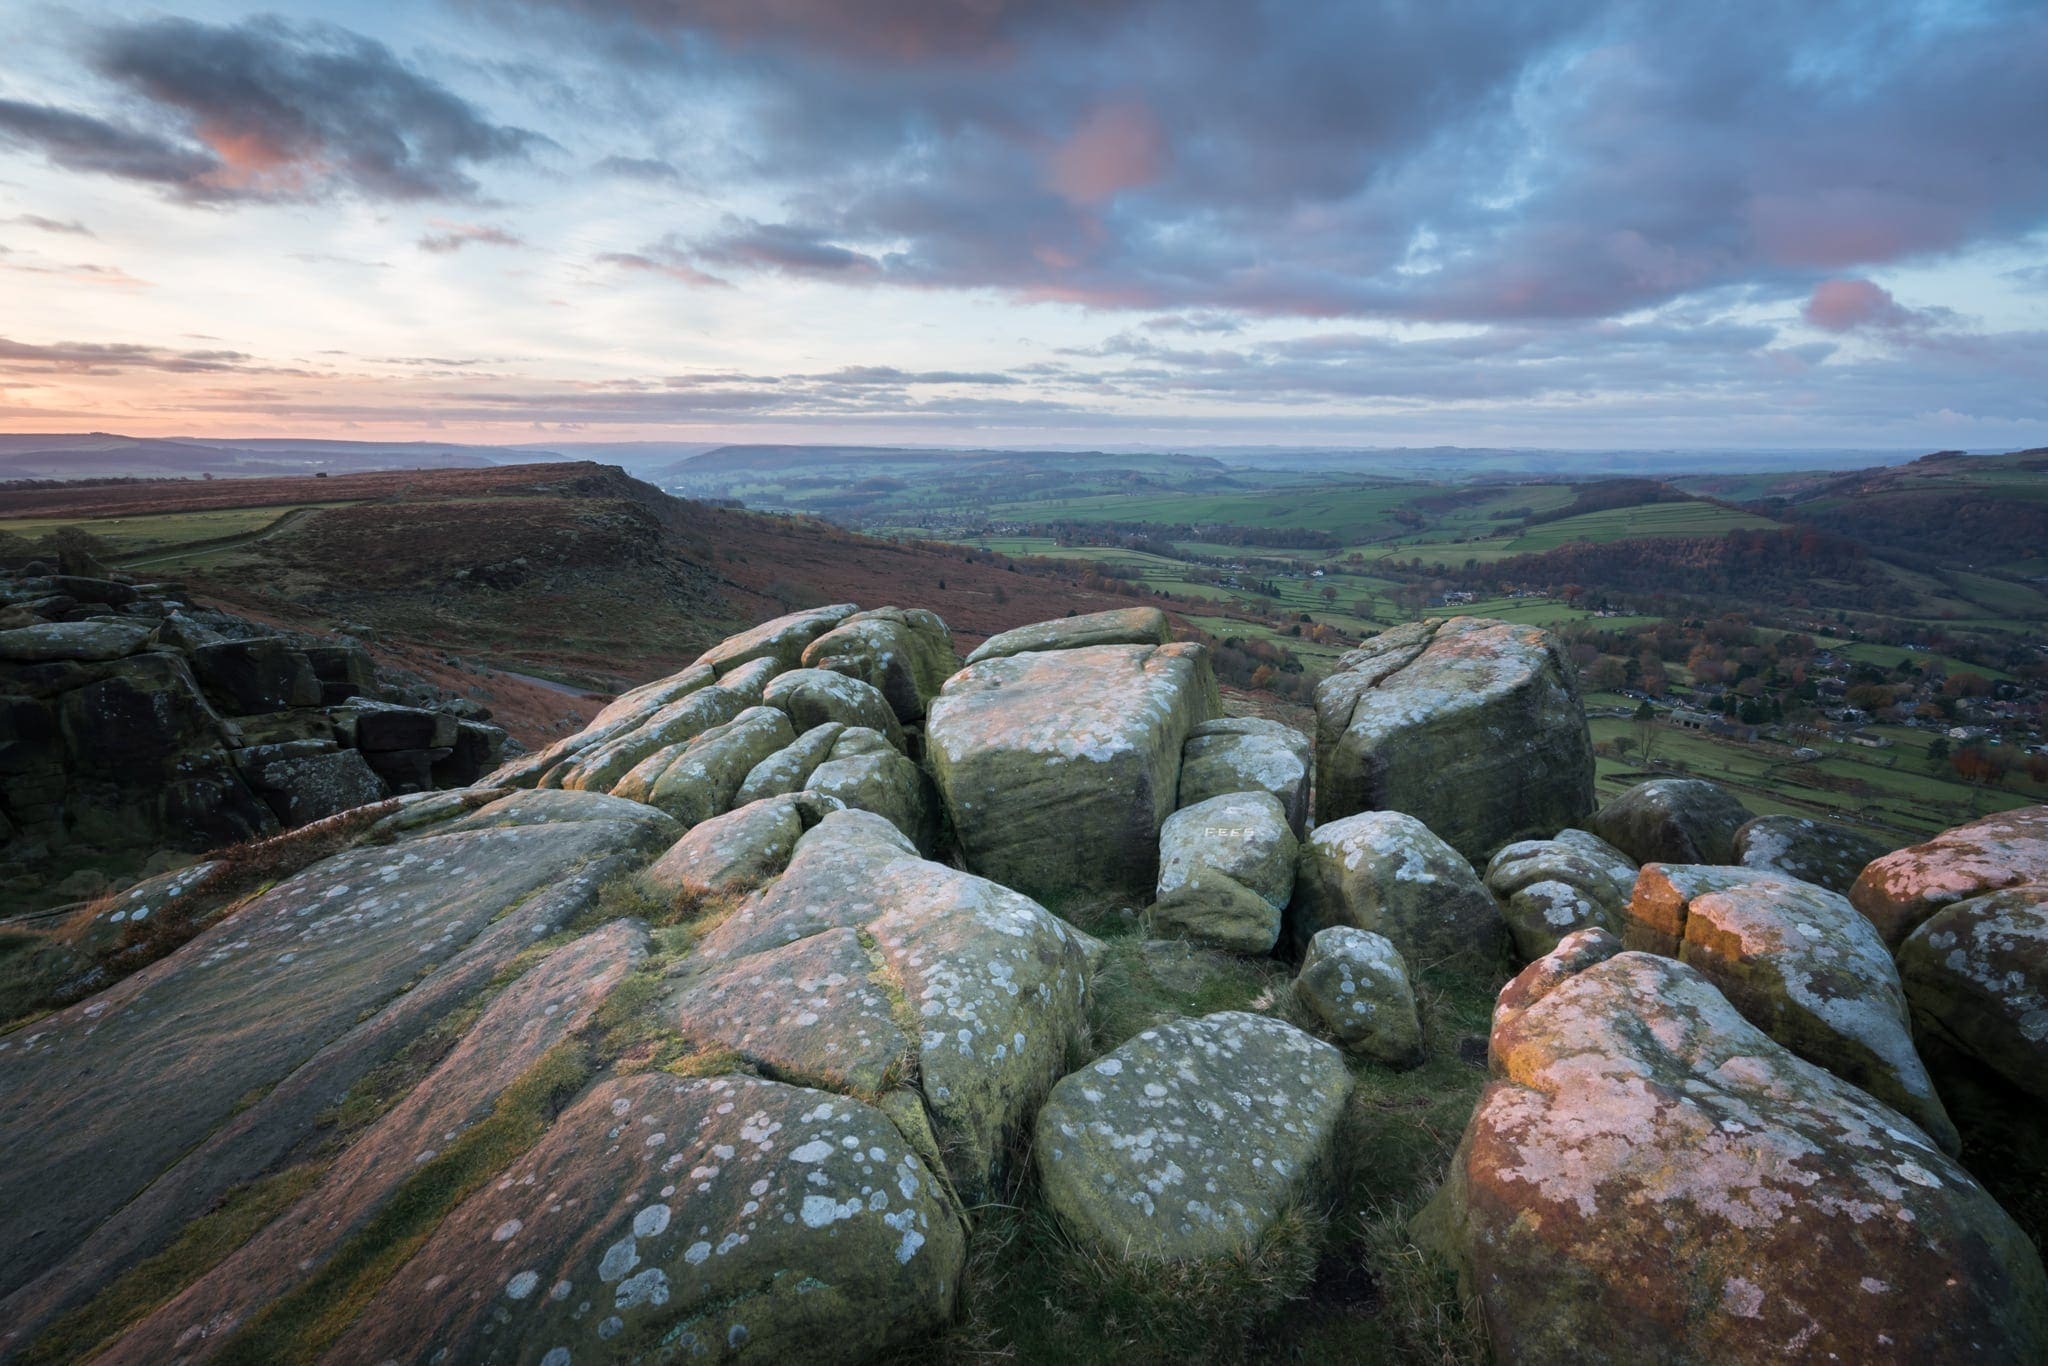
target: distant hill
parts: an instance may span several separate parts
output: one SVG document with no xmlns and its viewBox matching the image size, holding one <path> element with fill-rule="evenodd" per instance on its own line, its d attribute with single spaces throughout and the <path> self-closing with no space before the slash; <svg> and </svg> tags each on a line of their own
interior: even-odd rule
<svg viewBox="0 0 2048 1366">
<path fill-rule="evenodd" d="M 467 446 L 453 443 L 390 443 L 269 438 L 197 440 L 131 437 L 106 433 L 78 434 L 0 434 L 0 481 L 126 478 L 232 478 L 419 468 L 471 468 L 563 457 L 514 447 Z"/>
<path fill-rule="evenodd" d="M 340 475 L 74 484 L 11 491 L 9 524 L 31 537 L 39 523 L 115 527 L 151 548 L 129 558 L 212 599 L 266 620 L 315 630 L 333 627 L 609 689 L 677 667 L 738 626 L 799 607 L 839 602 L 928 602 L 970 646 L 989 634 L 1034 620 L 1125 605 L 1127 600 L 1081 585 L 1082 568 L 1020 572 L 986 554 L 939 544 L 882 542 L 810 519 L 763 516 L 678 499 L 609 465 L 569 462 Z M 219 538 L 209 533 L 221 511 L 234 508 L 279 509 L 251 520 L 254 531 Z M 161 548 L 172 532 L 195 536 L 185 554 Z"/>
</svg>

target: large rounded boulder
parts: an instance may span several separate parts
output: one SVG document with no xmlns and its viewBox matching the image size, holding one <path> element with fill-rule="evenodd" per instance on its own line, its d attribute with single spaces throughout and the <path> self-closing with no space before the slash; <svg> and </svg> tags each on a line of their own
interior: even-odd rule
<svg viewBox="0 0 2048 1366">
<path fill-rule="evenodd" d="M 1182 809 L 1166 820 L 1161 833 L 1161 865 L 1151 917 L 1156 934 L 1182 937 L 1210 946 L 1254 955 L 1268 953 L 1279 939 L 1283 910 L 1291 896 L 1296 875 L 1297 844 L 1279 801 L 1264 791 L 1229 793 Z"/>
<path fill-rule="evenodd" d="M 2048 881 L 2048 804 L 1995 814 L 1944 832 L 1927 841 L 1891 853 L 1865 867 L 1849 894 L 1853 904 L 1874 923 L 1887 943 L 1896 946 L 1943 906 L 2007 887 Z"/>
<path fill-rule="evenodd" d="M 1756 817 L 1738 829 L 1733 840 L 1733 861 L 1744 866 L 1778 872 L 1846 895 L 1865 866 L 1888 853 L 1890 847 L 1854 829 L 1810 818 L 1779 814 Z"/>
<path fill-rule="evenodd" d="M 1386 936 L 1412 968 L 1422 972 L 1446 960 L 1484 968 L 1498 959 L 1506 932 L 1497 903 L 1464 857 L 1415 818 L 1389 810 L 1363 813 L 1319 826 L 1302 845 L 1295 895 L 1286 915 L 1290 942 L 1303 951 L 1317 932 L 1343 924 Z"/>
<path fill-rule="evenodd" d="M 1457 618 L 1396 627 L 1346 655 L 1316 690 L 1316 817 L 1325 823 L 1364 810 L 1387 809 L 1415 816 L 1472 862 L 1483 861 L 1502 845 L 1580 824 L 1595 806 L 1591 741 L 1571 667 L 1554 636 L 1538 628 L 1479 618 Z"/>
<path fill-rule="evenodd" d="M 1194 726 L 1184 747 L 1179 788 L 1179 805 L 1185 808 L 1226 793 L 1267 791 L 1280 802 L 1297 838 L 1304 832 L 1308 812 L 1313 756 L 1312 740 L 1300 731 L 1271 720 L 1254 717 L 1220 717 Z"/>
<path fill-rule="evenodd" d="M 1418 1236 L 1458 1265 L 1500 1361 L 1536 1363 L 1817 1361 L 2010 1362 L 2048 1360 L 2048 1281 L 2034 1246 L 1977 1182 L 1919 1131 L 1856 1087 L 1786 1051 L 1743 1018 L 1696 970 L 1666 958 L 1624 951 L 1569 973 L 1531 965 L 1548 990 L 1496 1019 L 1490 1042 L 1495 1071 L 1470 1121 L 1444 1187 L 1417 1224 Z"/>
<path fill-rule="evenodd" d="M 1640 783 L 1599 809 L 1587 828 L 1639 863 L 1730 864 L 1737 862 L 1735 838 L 1737 832 L 1752 816 L 1736 797 L 1714 783 L 1699 779 L 1663 778 Z"/>
<path fill-rule="evenodd" d="M 1774 873 L 1733 867 L 1650 864 L 1641 871 L 1623 937 L 1629 947 L 1665 953 L 1699 970 L 1749 1020 L 1783 1046 L 1865 1089 L 1918 1124 L 1947 1151 L 1957 1152 L 1961 1141 L 1914 1046 L 1906 998 L 1890 954 L 1873 929 L 1838 893 Z"/>
<path fill-rule="evenodd" d="M 2048 1105 L 2048 882 L 2003 890 L 1946 906 L 1921 924 L 1900 947 L 1896 960 L 1916 1025 L 1924 1035 L 1938 1039 L 1981 1062 L 2015 1086 Z"/>
<path fill-rule="evenodd" d="M 868 683 L 884 694 L 899 720 L 906 725 L 922 723 L 929 704 L 959 665 L 951 632 L 944 621 L 928 610 L 889 607 L 855 613 L 805 647 L 801 662 L 805 667 L 830 670 Z"/>
<path fill-rule="evenodd" d="M 1563 831 L 1553 840 L 1515 842 L 1499 850 L 1486 866 L 1484 883 L 1499 901 L 1519 956 L 1525 960 L 1541 958 L 1574 931 L 1592 926 L 1620 930 L 1638 871 L 1634 861 L 1587 831 Z"/>
</svg>

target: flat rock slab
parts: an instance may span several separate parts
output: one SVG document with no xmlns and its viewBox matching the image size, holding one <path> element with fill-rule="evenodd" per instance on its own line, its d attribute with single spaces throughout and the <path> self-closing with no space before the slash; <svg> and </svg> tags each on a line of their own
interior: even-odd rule
<svg viewBox="0 0 2048 1366">
<path fill-rule="evenodd" d="M 914 1044 L 895 1016 L 887 977 L 863 945 L 860 931 L 845 928 L 831 930 L 724 965 L 679 989 L 665 1013 L 680 1033 L 694 1041 L 720 1044 L 748 1058 L 777 1077 L 877 1099 L 905 1076 Z"/>
<path fill-rule="evenodd" d="M 1218 710 L 1215 685 L 1202 647 L 1121 644 L 1028 652 L 971 665 L 953 677 L 928 713 L 928 756 L 967 867 L 1058 909 L 1116 898 L 1139 900 L 1154 888 L 1159 829 L 1176 802 L 1182 746 L 1190 728 Z"/>
<path fill-rule="evenodd" d="M 1416 1225 L 1419 1238 L 1458 1264 L 1501 1360 L 1537 1363 L 1731 1362 L 1776 1360 L 1941 1362 L 2041 1361 L 2048 1352 L 2048 1280 L 2028 1239 L 1967 1172 L 1862 1090 L 1790 1054 L 1749 1023 L 1693 969 L 1668 959 L 1627 951 L 1557 975 L 1539 1000 L 1496 1021 L 1491 1044 L 1497 1073 L 1484 1090 L 1440 1194 Z"/>
<path fill-rule="evenodd" d="M 1865 867 L 1848 895 L 1857 908 L 1874 923 L 1887 943 L 1896 947 L 1917 927 L 1945 905 L 2007 887 L 2048 881 L 2048 806 L 2035 806 L 1992 815 L 1944 832 L 1927 841 L 1886 855 Z"/>
<path fill-rule="evenodd" d="M 1481 618 L 1457 618 L 1396 627 L 1346 655 L 1316 690 L 1316 816 L 1324 823 L 1365 810 L 1388 809 L 1416 816 L 1471 861 L 1483 861 L 1502 845 L 1579 824 L 1595 806 L 1591 741 L 1571 668 L 1555 638 L 1541 629 Z"/>
<path fill-rule="evenodd" d="M 1061 1080 L 1038 1116 L 1034 1152 L 1047 1205 L 1073 1233 L 1113 1252 L 1149 1258 L 1189 1259 L 1225 1256 L 1248 1249 L 1311 1184 L 1328 1153 L 1352 1083 L 1340 1052 L 1280 1020 L 1241 1012 L 1224 1012 L 1147 1029 L 1111 1053 Z"/>
<path fill-rule="evenodd" d="M 1749 821 L 1736 831 L 1733 848 L 1734 861 L 1744 866 L 1775 871 L 1846 895 L 1865 866 L 1888 853 L 1890 847 L 1847 827 L 1803 817 L 1768 814 Z"/>
<path fill-rule="evenodd" d="M 2048 1103 L 2048 884 L 2036 884 L 1996 892 L 1949 905 L 1922 923 L 1898 949 L 1898 967 L 1918 1028 L 1977 1059 L 2022 1090 Z"/>
<path fill-rule="evenodd" d="M 356 848 L 315 865 L 254 900 L 171 955 L 81 1003 L 0 1040 L 0 1150 L 14 1155 L 0 1167 L 0 1207 L 9 1210 L 10 1236 L 0 1251 L 0 1290 L 11 1290 L 50 1264 L 259 1094 L 414 986 L 423 977 L 487 936 L 505 958 L 523 947 L 495 930 L 522 923 L 510 913 L 531 900 L 578 890 L 593 896 L 602 860 L 634 842 L 632 831 L 612 822 L 594 821 L 428 835 L 387 847 Z M 528 926 L 534 939 L 558 927 L 551 915 Z"/>
<path fill-rule="evenodd" d="M 1665 778 L 1642 782 L 1600 808 L 1588 825 L 1589 830 L 1640 863 L 1659 862 L 1678 864 L 1732 864 L 1736 862 L 1735 835 L 1753 817 L 1737 798 L 1714 783 L 1698 779 Z"/>
<path fill-rule="evenodd" d="M 40 663 L 67 660 L 94 662 L 119 659 L 147 647 L 154 631 L 151 624 L 98 621 L 43 623 L 0 631 L 0 663 Z"/>
<path fill-rule="evenodd" d="M 1948 1152 L 1958 1152 L 1960 1139 L 1915 1048 L 1904 993 L 1890 954 L 1871 925 L 1838 893 L 1762 870 L 1650 864 L 1639 880 L 1645 903 L 1653 906 L 1657 940 L 1676 919 L 1678 958 L 1701 972 L 1752 1023 L 1790 1050 L 1859 1086 L 1916 1122 Z M 1682 900 L 1659 892 L 1691 884 Z M 1624 940 L 1637 948 L 1642 937 L 1625 932 Z"/>
<path fill-rule="evenodd" d="M 499 1097 L 552 1049 L 589 1024 L 606 997 L 647 951 L 647 931 L 636 923 L 617 920 L 554 952 L 498 995 L 456 1046 L 417 1087 L 351 1145 L 312 1192 L 186 1290 L 113 1343 L 100 1359 L 109 1363 L 195 1362 L 212 1356 L 251 1312 L 314 1274 L 342 1243 L 382 1208 L 424 1162 L 489 1113 Z"/>
<path fill-rule="evenodd" d="M 962 1226 L 934 1176 L 880 1111 L 841 1096 L 752 1078 L 677 1079 L 657 1072 L 603 1082 L 561 1116 L 545 1138 L 498 1179 L 456 1209 L 373 1299 L 332 1351 L 334 1361 L 562 1361 L 622 1359 L 660 1344 L 683 1359 L 864 1360 L 940 1332 L 950 1315 L 964 1259 Z"/>
<path fill-rule="evenodd" d="M 967 657 L 967 665 L 1029 652 L 1052 651 L 1104 645 L 1164 645 L 1170 638 L 1169 622 L 1158 608 L 1136 607 L 1056 619 L 1020 627 L 992 636 Z"/>
</svg>

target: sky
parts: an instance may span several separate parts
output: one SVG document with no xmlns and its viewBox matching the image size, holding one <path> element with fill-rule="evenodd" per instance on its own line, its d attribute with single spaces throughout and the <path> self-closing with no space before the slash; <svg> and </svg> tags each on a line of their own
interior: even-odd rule
<svg viewBox="0 0 2048 1366">
<path fill-rule="evenodd" d="M 2014 448 L 2048 445 L 2048 4 L 1557 0 L 370 0 L 277 5 L 0 1 L 0 430 L 529 442 L 649 439 L 1037 444 L 1505 445 L 1574 448 Z"/>
</svg>

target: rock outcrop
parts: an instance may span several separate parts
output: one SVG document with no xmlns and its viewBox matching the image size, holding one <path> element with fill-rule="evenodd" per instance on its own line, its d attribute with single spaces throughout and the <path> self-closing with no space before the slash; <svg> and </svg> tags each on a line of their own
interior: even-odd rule
<svg viewBox="0 0 2048 1366">
<path fill-rule="evenodd" d="M 1661 778 L 1642 782 L 1599 809 L 1587 828 L 1639 863 L 1704 864 L 1724 865 L 1737 862 L 1736 834 L 1751 818 L 1751 813 L 1731 794 L 1714 783 L 1699 779 Z"/>
<path fill-rule="evenodd" d="M 1393 810 L 1416 817 L 1469 860 L 1481 863 L 1502 845 L 1581 824 L 1594 808 L 1592 746 L 1571 666 L 1553 637 L 1537 628 L 1462 616 L 1393 628 L 1346 655 L 1316 690 L 1316 818 L 1325 823 L 1365 810 Z"/>
<path fill-rule="evenodd" d="M 1789 1053 L 1750 1024 L 1695 970 L 1666 958 L 1628 951 L 1564 972 L 1543 960 L 1524 972 L 1545 979 L 1548 990 L 1496 1021 L 1490 1042 L 1495 1071 L 1470 1122 L 1444 1187 L 1418 1224 L 1418 1235 L 1458 1264 L 1500 1360 L 1537 1363 L 1806 1360 L 1950 1362 L 2039 1360 L 2048 1350 L 2048 1281 L 2035 1248 L 1967 1171 L 1861 1090 Z M 1586 931 L 1559 951 L 1585 956 Z"/>
<path fill-rule="evenodd" d="M 1220 711 L 1220 699 L 1202 646 L 1112 644 L 1028 649 L 970 664 L 950 680 L 927 716 L 927 747 L 932 772 L 967 867 L 1061 910 L 1124 898 L 1137 902 L 1154 888 L 1159 830 L 1176 805 L 1182 749 L 1191 728 Z"/>
<path fill-rule="evenodd" d="M 0 630 L 0 902 L 19 911 L 88 898 L 213 848 L 275 833 L 398 793 L 466 785 L 500 762 L 508 737 L 480 706 L 464 701 L 457 711 L 393 702 L 401 686 L 380 687 L 369 655 L 358 647 L 310 642 L 184 602 L 175 587 L 64 575 L 0 574 L 0 615 L 27 623 Z"/>
<path fill-rule="evenodd" d="M 1889 953 L 1872 928 L 1841 895 L 1764 870 L 1653 863 L 1642 869 L 1622 940 L 1630 947 L 1673 956 L 1700 971 L 1751 1022 L 1796 1054 L 1867 1090 L 1914 1121 L 1952 1154 L 1961 1141 L 1913 1044 L 1906 998 Z"/>
<path fill-rule="evenodd" d="M 1918 1029 L 1984 1064 L 2022 1091 L 2048 1104 L 2048 882 L 2006 889 L 1945 906 L 1919 925 L 1898 949 L 1898 970 Z"/>
<path fill-rule="evenodd" d="M 1225 1012 L 1144 1031 L 1125 1045 L 1062 1079 L 1039 1113 L 1033 1150 L 1047 1205 L 1074 1234 L 1110 1251 L 1146 1258 L 1184 1260 L 1227 1256 L 1247 1250 L 1295 1201 L 1310 1193 L 1331 1146 L 1352 1083 L 1338 1050 L 1277 1019 L 1238 1012 Z"/>
<path fill-rule="evenodd" d="M 1173 1312 L 1241 1321 L 1351 1265 L 1334 1218 L 1380 1176 L 1388 1127 L 1456 1125 L 1435 1083 L 1477 1060 L 1468 1013 L 1504 976 L 1507 924 L 1467 857 L 1413 815 L 1382 807 L 1294 831 L 1312 776 L 1302 736 L 1267 723 L 1223 720 L 1203 649 L 1170 643 L 1151 609 L 1044 624 L 952 674 L 950 633 L 929 613 L 839 605 L 769 621 L 612 702 L 585 731 L 463 787 L 385 797 L 0 937 L 0 1360 L 597 1362 L 670 1358 L 879 1361 L 956 1348 L 963 1288 L 979 1322 L 1018 1252 L 1142 1297 L 1202 1287 Z M 1940 1148 L 1954 1142 L 1905 1031 L 1905 997 L 1876 931 L 1840 895 L 1755 867 L 1647 865 L 1545 816 L 1546 840 L 1504 848 L 1488 871 L 1530 949 L 1557 944 L 1497 995 L 1488 1086 L 1429 1222 L 1435 1244 L 1463 1263 L 1503 1360 L 1756 1360 L 1789 1351 L 1848 1359 L 2035 1359 L 2048 1344 L 2048 1284 L 2024 1235 Z M 1920 1028 L 2042 1095 L 2041 900 L 2028 885 L 1943 905 L 1900 954 Z M 1566 683 L 1540 633 L 1456 622 L 1401 635 L 1420 763 L 1463 740 L 1522 755 L 1560 754 L 1543 697 Z M 162 637 L 96 611 L 0 644 L 58 695 L 182 667 L 195 716 L 229 698 L 310 698 L 306 671 L 271 648 L 215 651 L 210 684 Z M 448 745 L 450 717 L 366 698 L 355 662 L 302 650 L 336 748 L 298 750 L 273 717 L 234 718 L 263 764 L 394 769 Z M 1444 801 L 1506 826 L 1453 764 Z M 1480 697 L 1458 725 L 1432 716 L 1438 687 Z M 1555 770 L 1516 811 L 1567 805 Z"/>
<path fill-rule="evenodd" d="M 1551 840 L 1518 842 L 1501 848 L 1487 865 L 1484 882 L 1499 901 L 1519 957 L 1529 962 L 1548 954 L 1565 937 L 1582 928 L 1597 927 L 1619 932 L 1638 872 L 1635 862 L 1600 838 L 1583 831 L 1566 830 Z"/>
<path fill-rule="evenodd" d="M 1853 904 L 1874 923 L 1887 943 L 1895 947 L 1943 906 L 2007 887 L 2048 881 L 2048 806 L 2036 806 L 1992 815 L 1946 831 L 1923 843 L 1890 853 L 1865 867 L 1848 895 Z"/>
<path fill-rule="evenodd" d="M 1284 908 L 1292 897 L 1298 846 L 1280 802 L 1267 792 L 1230 792 L 1181 809 L 1167 819 L 1160 835 L 1160 870 L 1151 918 L 1155 932 L 1164 937 L 1183 937 L 1204 945 L 1254 955 L 1269 953 L 1278 941 Z"/>
<path fill-rule="evenodd" d="M 1736 831 L 1733 841 L 1733 861 L 1744 866 L 1778 872 L 1847 895 L 1865 866 L 1888 853 L 1888 847 L 1861 833 L 1836 824 L 1787 815 L 1765 815 L 1749 821 Z"/>
<path fill-rule="evenodd" d="M 1286 915 L 1289 939 L 1302 951 L 1321 930 L 1344 924 L 1388 937 L 1411 968 L 1422 972 L 1443 961 L 1486 966 L 1499 957 L 1506 931 L 1496 902 L 1466 860 L 1419 820 L 1396 811 L 1367 812 L 1319 826 L 1302 845 L 1295 895 Z"/>
</svg>

